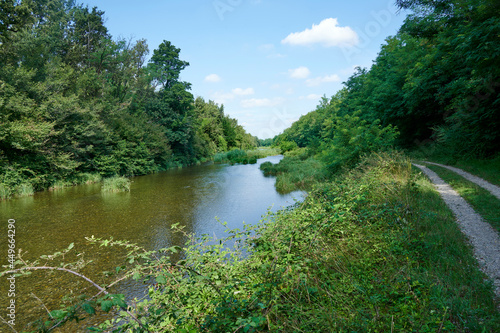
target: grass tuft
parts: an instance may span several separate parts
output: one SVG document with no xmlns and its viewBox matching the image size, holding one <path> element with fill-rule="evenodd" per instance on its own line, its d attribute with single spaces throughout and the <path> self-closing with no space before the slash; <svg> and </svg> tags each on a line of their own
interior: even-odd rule
<svg viewBox="0 0 500 333">
<path fill-rule="evenodd" d="M 113 177 L 104 179 L 103 183 L 102 188 L 101 187 L 102 192 L 123 192 L 130 191 L 130 188 L 131 182 L 129 178 L 118 176 Z"/>
</svg>

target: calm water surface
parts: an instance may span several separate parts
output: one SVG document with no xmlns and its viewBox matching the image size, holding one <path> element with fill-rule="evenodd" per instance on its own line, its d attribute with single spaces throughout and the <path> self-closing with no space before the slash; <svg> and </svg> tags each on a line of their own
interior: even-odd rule
<svg viewBox="0 0 500 333">
<path fill-rule="evenodd" d="M 171 224 L 178 223 L 184 226 L 186 231 L 223 237 L 225 228 L 216 219 L 227 222 L 229 228 L 241 228 L 244 223 L 256 224 L 270 207 L 273 212 L 302 199 L 302 193 L 280 194 L 274 188 L 275 179 L 263 176 L 258 166 L 267 160 L 277 164 L 282 156 L 275 156 L 259 160 L 255 165 L 204 165 L 133 178 L 131 192 L 106 194 L 101 193 L 99 184 L 79 186 L 57 191 L 37 193 L 32 197 L 14 199 L 0 203 L 0 213 L 4 232 L 0 234 L 0 264 L 7 265 L 7 219 L 16 219 L 16 247 L 26 253 L 23 257 L 32 260 L 43 254 L 50 254 L 65 248 L 71 243 L 75 243 L 76 253 L 95 261 L 85 269 L 84 273 L 99 281 L 105 281 L 99 272 L 112 270 L 123 261 L 124 252 L 111 248 L 98 248 L 86 245 L 84 237 L 91 236 L 128 240 L 149 249 L 157 249 L 173 245 L 182 245 L 185 240 L 170 231 Z M 87 286 L 63 273 L 49 274 L 38 272 L 27 278 L 18 278 L 16 282 L 16 328 L 19 332 L 25 324 L 45 311 L 37 297 L 51 310 L 56 309 L 63 295 Z M 120 285 L 115 292 L 138 296 L 143 292 L 143 288 L 134 283 Z M 5 318 L 6 310 L 4 306 L 7 302 L 7 282 L 2 278 L 0 282 L 0 315 Z M 0 332 L 10 331 L 0 320 Z M 70 329 L 77 332 L 83 329 L 83 324 Z M 88 294 L 93 294 L 94 290 L 90 288 Z"/>
</svg>

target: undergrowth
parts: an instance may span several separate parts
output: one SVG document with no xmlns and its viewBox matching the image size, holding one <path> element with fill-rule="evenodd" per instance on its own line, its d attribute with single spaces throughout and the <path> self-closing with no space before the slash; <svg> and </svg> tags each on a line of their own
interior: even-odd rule
<svg viewBox="0 0 500 333">
<path fill-rule="evenodd" d="M 493 299 L 492 284 L 486 281 L 453 217 L 427 179 L 413 169 L 408 159 L 399 153 L 365 156 L 357 168 L 337 176 L 334 180 L 316 185 L 304 202 L 266 217 L 257 226 L 246 225 L 244 230 L 228 230 L 228 237 L 215 241 L 207 235 L 191 236 L 185 247 L 173 247 L 154 253 L 125 242 L 89 238 L 89 242 L 104 246 L 122 246 L 129 251 L 126 265 L 116 269 L 116 280 L 130 277 L 150 284 L 148 297 L 130 303 L 125 312 L 121 295 L 85 300 L 79 305 L 58 314 L 75 318 L 82 314 L 122 307 L 121 311 L 98 327 L 93 327 L 93 331 L 128 330 L 136 332 L 452 332 L 500 332 L 500 317 Z"/>
</svg>

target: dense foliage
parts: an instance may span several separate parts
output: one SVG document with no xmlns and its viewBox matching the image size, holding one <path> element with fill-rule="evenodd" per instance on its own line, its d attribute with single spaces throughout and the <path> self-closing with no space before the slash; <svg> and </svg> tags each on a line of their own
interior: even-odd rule
<svg viewBox="0 0 500 333">
<path fill-rule="evenodd" d="M 35 190 L 48 188 L 58 181 L 76 182 L 84 174 L 99 174 L 105 177 L 120 175 L 127 176 L 145 174 L 175 166 L 190 164 L 210 158 L 216 153 L 234 148 L 245 149 L 257 146 L 256 139 L 245 132 L 236 120 L 225 115 L 223 107 L 199 97 L 195 100 L 190 92 L 190 84 L 179 80 L 180 72 L 190 64 L 180 59 L 180 50 L 166 40 L 155 49 L 148 64 L 145 63 L 149 50 L 145 40 L 132 41 L 112 39 L 104 23 L 104 13 L 96 8 L 89 9 L 66 0 L 28 0 L 24 1 L 2 1 L 0 33 L 0 188 L 2 198 L 22 192 L 22 188 L 30 187 Z"/>
<path fill-rule="evenodd" d="M 389 37 L 370 69 L 358 68 L 355 74 L 348 79 L 343 89 L 330 99 L 324 98 L 316 110 L 306 115 L 275 139 L 275 145 L 285 141 L 293 141 L 300 147 L 311 147 L 326 154 L 328 163 L 335 165 L 339 155 L 347 154 L 354 140 L 369 140 L 364 131 L 369 131 L 379 139 L 385 138 L 381 144 L 385 145 L 388 139 L 396 138 L 390 126 L 394 126 L 400 134 L 394 142 L 403 148 L 413 148 L 428 144 L 437 144 L 444 151 L 455 156 L 482 157 L 492 156 L 500 151 L 500 3 L 494 0 L 438 1 L 417 0 L 396 2 L 399 6 L 413 11 L 396 36 Z M 333 149 L 324 141 L 349 143 L 340 152 Z M 343 135 L 339 131 L 349 131 Z M 360 144 L 368 149 L 367 144 Z"/>
</svg>

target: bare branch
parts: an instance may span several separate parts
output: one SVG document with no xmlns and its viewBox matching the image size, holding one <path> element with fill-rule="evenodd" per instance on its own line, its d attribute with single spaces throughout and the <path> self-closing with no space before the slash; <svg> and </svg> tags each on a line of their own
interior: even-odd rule
<svg viewBox="0 0 500 333">
<path fill-rule="evenodd" d="M 6 325 L 7 325 L 16 333 L 18 333 L 14 328 L 13 326 L 9 324 L 9 322 L 5 320 L 1 315 L 0 318 Z"/>
</svg>

